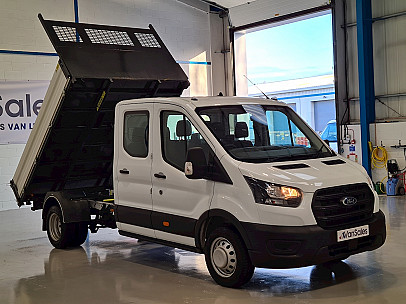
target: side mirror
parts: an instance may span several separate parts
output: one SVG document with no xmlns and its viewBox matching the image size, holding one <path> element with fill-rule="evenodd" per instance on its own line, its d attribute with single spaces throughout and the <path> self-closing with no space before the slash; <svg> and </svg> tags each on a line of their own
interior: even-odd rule
<svg viewBox="0 0 406 304">
<path fill-rule="evenodd" d="M 208 169 L 206 157 L 202 148 L 200 147 L 193 147 L 195 148 L 190 148 L 187 152 L 184 172 L 185 172 L 186 177 L 190 179 L 202 179 L 207 177 Z"/>
</svg>

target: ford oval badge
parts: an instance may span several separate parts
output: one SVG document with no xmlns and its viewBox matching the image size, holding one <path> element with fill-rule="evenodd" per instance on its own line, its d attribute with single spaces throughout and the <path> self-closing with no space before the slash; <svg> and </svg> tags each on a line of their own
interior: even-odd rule
<svg viewBox="0 0 406 304">
<path fill-rule="evenodd" d="M 340 201 L 343 205 L 348 206 L 352 206 L 356 204 L 357 203 L 357 199 L 354 197 L 345 197 L 340 200 Z"/>
</svg>

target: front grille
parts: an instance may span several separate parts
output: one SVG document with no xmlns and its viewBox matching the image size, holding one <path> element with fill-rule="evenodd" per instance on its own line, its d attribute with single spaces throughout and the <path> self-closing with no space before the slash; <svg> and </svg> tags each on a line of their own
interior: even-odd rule
<svg viewBox="0 0 406 304">
<path fill-rule="evenodd" d="M 371 218 L 373 214 L 374 202 L 374 196 L 369 186 L 365 183 L 361 183 L 320 189 L 315 192 L 312 203 L 312 210 L 318 225 L 323 228 L 328 229 L 336 229 L 348 226 L 362 222 Z M 351 206 L 345 206 L 340 200 L 346 197 L 353 197 L 357 199 L 357 203 Z"/>
</svg>

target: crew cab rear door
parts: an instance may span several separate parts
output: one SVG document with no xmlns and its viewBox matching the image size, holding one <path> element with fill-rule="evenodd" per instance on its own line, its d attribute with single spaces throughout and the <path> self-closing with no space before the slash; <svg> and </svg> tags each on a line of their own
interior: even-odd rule
<svg viewBox="0 0 406 304">
<path fill-rule="evenodd" d="M 153 103 L 135 103 L 129 104 L 119 105 L 116 110 L 115 128 L 118 128 L 115 133 L 114 168 L 115 197 L 117 225 L 120 230 L 136 234 L 144 235 L 150 237 L 155 237 L 151 222 L 152 202 L 151 191 L 152 183 L 151 179 L 152 137 L 154 119 L 153 114 Z"/>
</svg>

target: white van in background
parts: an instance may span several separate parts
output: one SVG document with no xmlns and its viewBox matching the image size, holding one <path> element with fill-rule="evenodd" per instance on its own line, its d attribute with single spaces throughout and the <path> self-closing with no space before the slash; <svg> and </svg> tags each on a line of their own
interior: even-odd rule
<svg viewBox="0 0 406 304">
<path fill-rule="evenodd" d="M 330 120 L 322 132 L 320 136 L 321 138 L 322 139 L 327 142 L 332 149 L 336 152 L 338 152 L 337 133 L 337 129 L 336 120 Z"/>
</svg>

